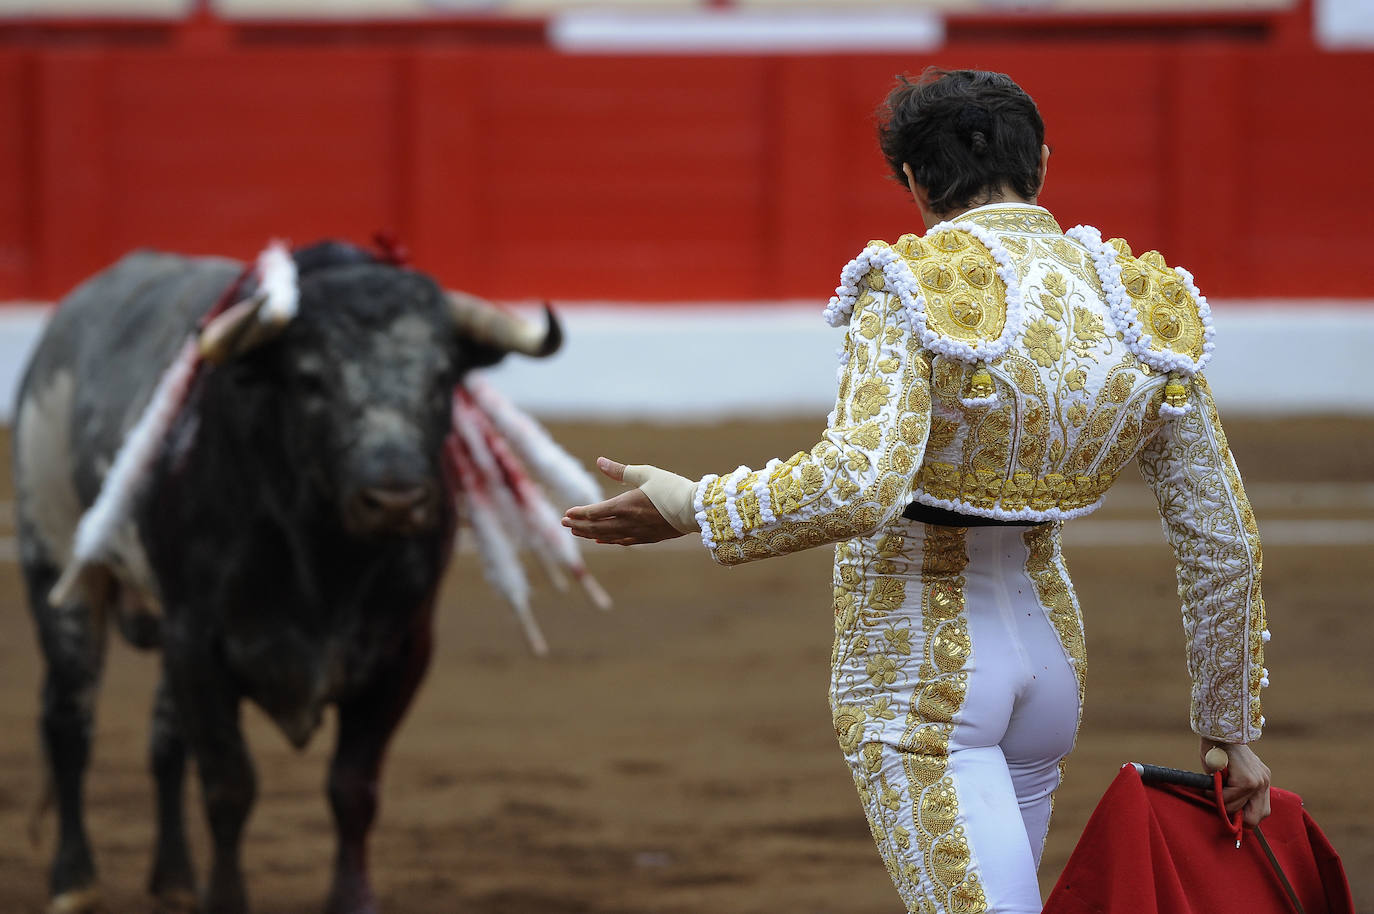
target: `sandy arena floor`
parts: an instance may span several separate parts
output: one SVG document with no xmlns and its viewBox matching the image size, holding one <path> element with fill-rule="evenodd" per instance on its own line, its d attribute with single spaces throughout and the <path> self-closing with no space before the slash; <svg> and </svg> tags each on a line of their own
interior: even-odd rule
<svg viewBox="0 0 1374 914">
<path fill-rule="evenodd" d="M 557 914 L 668 912 L 895 914 L 901 908 L 873 847 L 834 737 L 825 695 L 831 632 L 828 549 L 730 570 L 715 567 L 700 549 L 671 546 L 624 550 L 601 547 L 590 562 L 619 605 L 608 615 L 545 591 L 535 606 L 554 649 L 550 660 L 532 660 L 511 617 L 479 577 L 472 555 L 461 555 L 447 578 L 434 670 L 391 750 L 373 848 L 375 882 L 385 911 Z M 1279 423 L 1229 422 L 1229 431 L 1265 533 L 1266 591 L 1272 630 L 1267 734 L 1260 747 L 1279 785 L 1298 791 L 1345 859 L 1360 911 L 1374 912 L 1374 789 L 1364 779 L 1374 747 L 1374 615 L 1367 604 L 1374 587 L 1374 421 L 1310 419 Z M 1096 800 L 1126 759 L 1196 768 L 1195 741 L 1187 729 L 1187 687 L 1172 565 L 1146 491 L 1132 474 L 1099 514 L 1070 526 L 1068 556 L 1085 612 L 1089 645 L 1089 695 L 1082 733 L 1059 798 L 1042 877 L 1051 886 Z M 88 819 L 110 905 L 117 914 L 150 910 L 143 889 L 152 841 L 151 790 L 144 763 L 147 720 L 157 660 L 114 642 L 101 702 L 95 756 L 88 782 Z M 301 756 L 252 709 L 247 714 L 261 788 L 244 851 L 252 897 L 258 914 L 293 914 L 321 908 L 332 854 L 332 828 L 321 788 L 332 735 L 323 731 Z M 42 912 L 54 821 L 36 850 L 25 835 L 28 812 L 41 783 L 35 718 L 41 664 L 14 562 L 9 512 L 2 513 L 0 533 L 0 913 Z M 814 421 L 712 427 L 561 426 L 556 434 L 575 453 L 663 463 L 693 474 L 786 455 L 813 442 Z M 203 823 L 193 801 L 192 829 L 201 863 L 206 860 Z M 0 468 L 0 502 L 12 502 L 7 468 Z"/>
</svg>

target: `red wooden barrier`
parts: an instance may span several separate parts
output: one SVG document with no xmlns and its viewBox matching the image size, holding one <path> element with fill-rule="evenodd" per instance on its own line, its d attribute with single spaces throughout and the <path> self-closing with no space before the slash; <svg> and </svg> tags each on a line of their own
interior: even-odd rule
<svg viewBox="0 0 1374 914">
<path fill-rule="evenodd" d="M 1212 296 L 1372 297 L 1361 266 L 1374 241 L 1374 129 L 1365 115 L 1374 81 L 1374 54 L 1326 54 L 1310 48 L 1208 38 L 1187 42 L 1128 38 L 1100 42 L 955 40 L 937 54 L 921 56 L 589 57 L 561 55 L 542 46 L 428 47 L 420 44 L 284 47 L 268 44 L 0 51 L 0 298 L 52 298 L 127 249 L 145 246 L 249 256 L 268 238 L 365 237 L 383 226 L 400 232 L 422 266 L 448 281 L 493 296 L 648 300 L 825 298 L 840 267 L 867 239 L 921 230 L 913 205 L 886 175 L 874 141 L 872 111 L 896 74 L 934 63 L 1005 70 L 1040 102 L 1054 150 L 1045 200 L 1067 226 L 1084 220 L 1189 267 Z"/>
</svg>

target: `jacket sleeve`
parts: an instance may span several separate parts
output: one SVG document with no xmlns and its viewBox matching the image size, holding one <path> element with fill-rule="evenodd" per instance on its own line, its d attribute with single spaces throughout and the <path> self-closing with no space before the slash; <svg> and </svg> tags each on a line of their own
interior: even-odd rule
<svg viewBox="0 0 1374 914">
<path fill-rule="evenodd" d="M 1165 534 L 1175 554 L 1192 689 L 1191 724 L 1199 735 L 1230 743 L 1244 743 L 1259 738 L 1264 722 L 1259 691 L 1269 683 L 1264 665 L 1264 645 L 1269 637 L 1260 585 L 1262 556 L 1258 528 L 1229 448 L 1207 383 L 1199 373 L 1190 386 L 1191 407 L 1185 414 L 1171 417 L 1140 453 L 1138 461 L 1142 474 L 1158 499 Z"/>
<path fill-rule="evenodd" d="M 704 544 L 718 563 L 732 565 L 864 535 L 882 526 L 905 506 L 922 457 L 930 422 L 930 362 L 911 326 L 907 311 L 897 295 L 881 290 L 881 274 L 877 274 L 855 306 L 846 335 L 839 378 L 838 398 L 823 438 L 808 452 L 799 452 L 785 461 L 773 459 L 761 471 L 742 466 L 726 476 L 708 475 L 696 485 L 694 505 Z"/>
</svg>

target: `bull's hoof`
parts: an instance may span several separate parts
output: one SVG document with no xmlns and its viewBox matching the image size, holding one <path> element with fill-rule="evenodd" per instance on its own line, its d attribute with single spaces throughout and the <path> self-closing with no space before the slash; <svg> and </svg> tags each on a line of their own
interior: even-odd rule
<svg viewBox="0 0 1374 914">
<path fill-rule="evenodd" d="M 47 914 L 107 914 L 108 909 L 104 905 L 100 890 L 93 887 L 88 887 L 64 892 L 52 898 L 47 909 Z"/>
<path fill-rule="evenodd" d="M 157 893 L 155 899 L 154 914 L 197 914 L 200 910 L 196 894 L 190 890 L 182 889 L 167 889 Z"/>
<path fill-rule="evenodd" d="M 378 914 L 378 908 L 370 887 L 365 883 L 362 884 L 352 884 L 345 887 L 335 886 L 328 899 L 325 908 L 325 914 Z"/>
</svg>

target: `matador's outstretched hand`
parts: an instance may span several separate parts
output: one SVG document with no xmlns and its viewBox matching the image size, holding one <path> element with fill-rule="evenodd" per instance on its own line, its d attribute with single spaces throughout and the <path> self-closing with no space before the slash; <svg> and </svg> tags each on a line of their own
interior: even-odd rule
<svg viewBox="0 0 1374 914">
<path fill-rule="evenodd" d="M 595 504 L 570 508 L 561 522 L 577 536 L 594 540 L 599 543 L 619 545 L 648 544 L 678 537 L 697 530 L 693 507 L 694 483 L 686 478 L 650 465 L 625 465 L 603 457 L 597 459 L 598 469 L 610 478 L 636 487 Z"/>
</svg>

